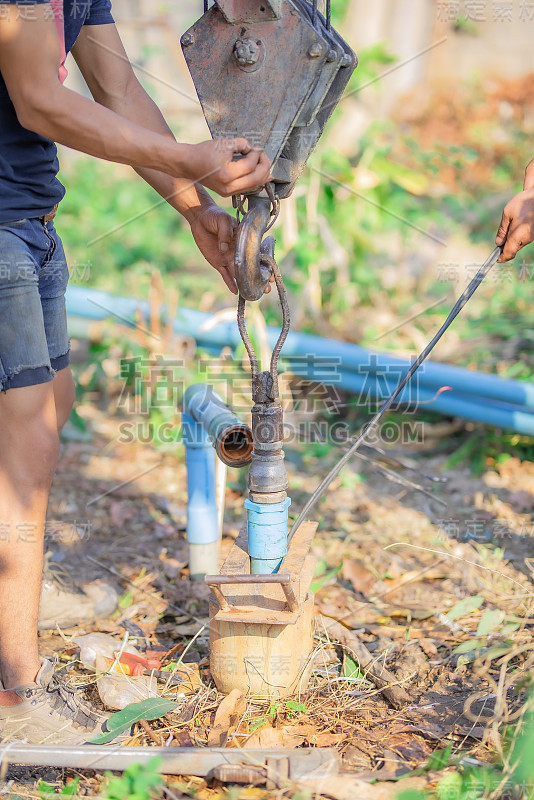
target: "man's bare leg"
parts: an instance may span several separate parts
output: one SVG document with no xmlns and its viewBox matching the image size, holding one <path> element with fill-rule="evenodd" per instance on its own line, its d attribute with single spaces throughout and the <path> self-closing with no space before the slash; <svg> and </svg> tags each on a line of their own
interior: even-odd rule
<svg viewBox="0 0 534 800">
<path fill-rule="evenodd" d="M 56 408 L 58 432 L 60 432 L 69 418 L 74 403 L 75 395 L 75 385 L 70 366 L 58 371 L 52 383 Z"/>
<path fill-rule="evenodd" d="M 37 626 L 43 562 L 44 525 L 49 493 L 59 453 L 58 423 L 53 385 L 55 381 L 35 386 L 9 389 L 6 393 L 0 393 L 0 676 L 5 689 L 33 681 L 40 667 L 37 637 Z"/>
</svg>

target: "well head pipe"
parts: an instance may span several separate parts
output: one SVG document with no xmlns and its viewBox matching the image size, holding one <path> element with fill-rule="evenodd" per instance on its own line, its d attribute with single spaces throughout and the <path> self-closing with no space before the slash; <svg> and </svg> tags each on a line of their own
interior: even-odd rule
<svg viewBox="0 0 534 800">
<path fill-rule="evenodd" d="M 228 466 L 235 467 L 247 466 L 251 461 L 253 446 L 253 438 L 251 428 L 241 421 L 237 416 L 224 402 L 211 386 L 199 383 L 188 387 L 184 395 L 183 406 L 183 411 L 199 423 L 210 438 L 221 461 Z"/>
</svg>

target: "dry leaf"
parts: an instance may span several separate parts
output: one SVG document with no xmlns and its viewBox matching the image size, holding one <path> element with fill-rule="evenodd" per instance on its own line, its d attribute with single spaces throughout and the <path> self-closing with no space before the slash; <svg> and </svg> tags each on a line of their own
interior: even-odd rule
<svg viewBox="0 0 534 800">
<path fill-rule="evenodd" d="M 406 778 L 399 782 L 370 783 L 350 776 L 331 776 L 320 779 L 312 779 L 299 781 L 296 785 L 299 789 L 310 790 L 316 795 L 324 796 L 333 800 L 394 800 L 399 794 L 408 790 L 414 791 L 423 789 L 427 782 L 425 777 Z"/>
<path fill-rule="evenodd" d="M 187 664 L 182 663 L 177 671 L 167 673 L 175 679 L 179 679 L 182 683 L 178 684 L 171 683 L 172 688 L 176 688 L 187 696 L 190 695 L 196 695 L 202 687 L 202 683 L 199 670 L 199 665 L 195 663 Z"/>
<path fill-rule="evenodd" d="M 282 746 L 286 748 L 294 748 L 298 747 L 304 743 L 313 730 L 313 726 L 308 725 L 304 726 L 298 725 L 286 725 L 280 729 L 282 736 Z"/>
<path fill-rule="evenodd" d="M 244 744 L 244 748 L 249 749 L 257 748 L 262 749 L 291 748 L 295 748 L 303 744 L 306 740 L 306 735 L 301 730 L 301 726 L 287 726 L 279 728 L 274 728 L 270 726 L 265 726 L 252 734 Z"/>
<path fill-rule="evenodd" d="M 133 518 L 137 513 L 135 508 L 132 504 L 119 501 L 115 501 L 110 504 L 109 513 L 112 523 L 118 527 L 122 527 L 125 522 Z"/>
<path fill-rule="evenodd" d="M 306 737 L 309 744 L 318 747 L 335 747 L 340 744 L 346 743 L 349 738 L 349 734 L 325 732 L 319 733 L 316 732 Z"/>
<path fill-rule="evenodd" d="M 419 644 L 427 656 L 432 659 L 439 657 L 439 652 L 433 640 L 426 637 L 422 637 L 418 639 Z"/>
<path fill-rule="evenodd" d="M 252 749 L 256 748 L 261 749 L 278 748 L 283 747 L 283 744 L 281 731 L 270 726 L 265 726 L 254 732 L 246 741 L 243 746 L 246 749 Z"/>
<path fill-rule="evenodd" d="M 172 747 L 195 747 L 195 742 L 188 730 L 179 730 L 172 734 L 174 735 L 171 744 Z"/>
<path fill-rule="evenodd" d="M 247 706 L 247 702 L 243 693 L 234 688 L 222 701 L 215 715 L 214 723 L 208 735 L 208 745 L 211 747 L 225 747 L 230 734 L 237 726 L 241 717 L 245 713 Z"/>
<path fill-rule="evenodd" d="M 525 490 L 519 490 L 512 493 L 505 499 L 515 513 L 524 513 L 534 511 L 534 496 L 532 493 Z"/>
<path fill-rule="evenodd" d="M 364 566 L 362 562 L 356 559 L 351 559 L 343 561 L 342 574 L 343 579 L 348 580 L 352 585 L 355 591 L 367 596 L 371 588 L 376 583 L 376 579 L 370 571 Z"/>
</svg>

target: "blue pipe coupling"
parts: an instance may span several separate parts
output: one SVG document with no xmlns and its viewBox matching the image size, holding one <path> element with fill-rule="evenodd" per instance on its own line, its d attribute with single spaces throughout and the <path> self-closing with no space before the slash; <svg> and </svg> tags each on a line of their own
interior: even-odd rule
<svg viewBox="0 0 534 800">
<path fill-rule="evenodd" d="M 251 561 L 251 574 L 271 574 L 277 572 L 283 559 L 287 553 L 288 541 L 288 516 L 291 499 L 287 498 L 282 502 L 271 504 L 260 504 L 246 498 L 244 505 L 247 511 L 248 539 L 248 548 Z"/>
</svg>

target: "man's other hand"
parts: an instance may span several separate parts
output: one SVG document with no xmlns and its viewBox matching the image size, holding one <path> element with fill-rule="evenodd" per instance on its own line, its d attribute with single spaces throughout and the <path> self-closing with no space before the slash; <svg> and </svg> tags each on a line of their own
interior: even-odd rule
<svg viewBox="0 0 534 800">
<path fill-rule="evenodd" d="M 213 190 L 223 197 L 227 197 L 260 188 L 270 179 L 270 162 L 264 152 L 252 147 L 246 139 L 220 139 L 189 146 L 189 153 L 186 177 Z M 235 155 L 242 156 L 235 161 Z"/>
<path fill-rule="evenodd" d="M 234 263 L 235 241 L 237 226 L 236 220 L 214 203 L 203 207 L 190 220 L 192 234 L 199 249 L 206 259 L 221 275 L 224 281 L 232 293 L 237 295 L 237 289 L 234 277 Z"/>
</svg>

